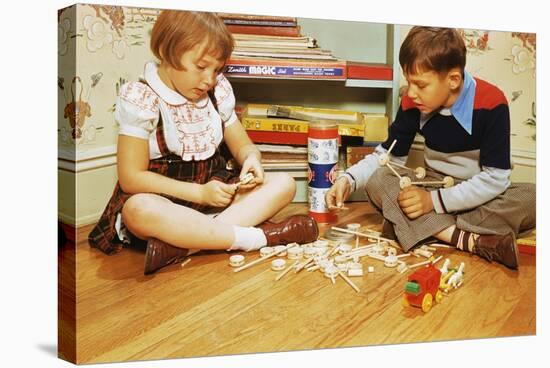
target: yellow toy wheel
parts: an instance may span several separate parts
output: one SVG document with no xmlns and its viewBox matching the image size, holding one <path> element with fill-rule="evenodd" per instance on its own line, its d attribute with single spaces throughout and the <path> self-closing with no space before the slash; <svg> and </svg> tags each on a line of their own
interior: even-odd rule
<svg viewBox="0 0 550 368">
<path fill-rule="evenodd" d="M 429 312 L 432 306 L 433 298 L 431 294 L 427 293 L 426 293 L 423 299 L 422 304 L 422 309 L 425 313 Z"/>
<path fill-rule="evenodd" d="M 402 306 L 405 307 L 409 307 L 410 305 L 410 304 L 406 295 L 403 295 L 402 302 Z"/>
<path fill-rule="evenodd" d="M 436 303 L 441 303 L 441 302 L 443 298 L 443 294 L 439 289 L 436 294 L 435 299 Z"/>
</svg>

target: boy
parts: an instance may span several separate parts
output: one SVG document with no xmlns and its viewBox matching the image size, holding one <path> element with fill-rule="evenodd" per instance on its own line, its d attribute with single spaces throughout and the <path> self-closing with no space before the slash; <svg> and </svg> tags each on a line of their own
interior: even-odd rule
<svg viewBox="0 0 550 368">
<path fill-rule="evenodd" d="M 535 227 L 535 184 L 511 184 L 510 135 L 510 121 L 508 105 L 504 94 L 495 86 L 473 77 L 465 71 L 466 47 L 459 33 L 453 29 L 426 27 L 413 27 L 401 46 L 399 60 L 408 84 L 395 120 L 389 129 L 388 139 L 376 148 L 375 152 L 347 170 L 325 195 L 328 208 L 340 207 L 352 191 L 361 189 L 366 190 L 369 200 L 385 217 L 385 230 L 393 228 L 397 239 L 405 251 L 432 236 L 458 248 L 514 269 L 518 267 L 518 254 L 515 237 L 521 232 Z M 424 158 L 429 180 L 440 180 L 444 176 L 454 176 L 456 185 L 446 188 L 410 186 L 401 191 L 398 178 L 386 167 L 379 168 L 378 159 L 380 154 L 386 153 L 395 139 L 396 143 L 391 151 L 390 160 L 401 164 L 405 163 L 416 133 L 420 133 L 425 139 Z M 410 172 L 397 170 L 403 175 Z"/>
</svg>

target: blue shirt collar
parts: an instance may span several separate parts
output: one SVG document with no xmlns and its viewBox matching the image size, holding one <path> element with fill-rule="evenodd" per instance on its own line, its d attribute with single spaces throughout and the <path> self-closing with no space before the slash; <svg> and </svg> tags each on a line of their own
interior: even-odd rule
<svg viewBox="0 0 550 368">
<path fill-rule="evenodd" d="M 464 84 L 461 92 L 457 99 L 451 107 L 450 112 L 464 129 L 471 135 L 472 133 L 472 120 L 473 114 L 476 83 L 472 76 L 467 72 L 465 70 L 464 80 Z"/>
</svg>

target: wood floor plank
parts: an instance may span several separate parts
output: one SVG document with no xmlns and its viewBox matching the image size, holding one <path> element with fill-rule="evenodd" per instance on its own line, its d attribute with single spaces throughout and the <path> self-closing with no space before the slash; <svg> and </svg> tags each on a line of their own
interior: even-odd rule
<svg viewBox="0 0 550 368">
<path fill-rule="evenodd" d="M 126 249 L 111 257 L 89 247 L 86 238 L 91 226 L 77 230 L 76 263 L 76 312 L 77 362 L 86 363 L 183 357 L 357 346 L 534 334 L 536 330 L 536 261 L 534 256 L 521 255 L 520 271 L 513 271 L 460 251 L 441 249 L 436 253 L 450 258 L 453 266 L 465 262 L 465 284 L 451 292 L 426 315 L 418 308 L 400 306 L 408 272 L 401 275 L 378 260 L 362 259 L 363 267 L 374 266 L 375 272 L 351 279 L 361 290 L 357 293 L 339 277 L 334 285 L 320 273 L 303 270 L 297 274 L 292 271 L 277 281 L 268 261 L 236 273 L 228 265 L 228 253 L 223 251 L 204 252 L 191 256 L 191 262 L 184 267 L 172 265 L 151 276 L 143 276 L 143 252 Z M 382 218 L 366 203 L 351 203 L 348 211 L 342 211 L 337 224 L 342 226 L 353 221 L 377 230 L 381 228 Z M 295 204 L 287 207 L 273 218 L 276 222 L 293 213 L 307 213 L 307 206 Z M 244 253 L 248 261 L 258 258 L 258 252 Z M 423 260 L 411 257 L 407 262 L 412 263 Z M 65 324 L 70 314 L 62 314 Z M 65 298 L 70 301 L 70 293 L 64 292 Z M 329 226 L 321 226 L 322 235 Z"/>
</svg>

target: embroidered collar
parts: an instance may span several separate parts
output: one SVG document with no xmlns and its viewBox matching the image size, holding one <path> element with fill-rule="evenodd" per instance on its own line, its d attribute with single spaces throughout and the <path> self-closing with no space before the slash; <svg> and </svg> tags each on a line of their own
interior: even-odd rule
<svg viewBox="0 0 550 368">
<path fill-rule="evenodd" d="M 443 115 L 453 115 L 460 125 L 471 135 L 472 133 L 472 122 L 474 102 L 476 83 L 472 76 L 467 72 L 465 70 L 464 80 L 464 84 L 461 92 L 454 104 L 449 108 L 440 109 L 439 113 Z"/>
<path fill-rule="evenodd" d="M 192 103 L 198 107 L 204 107 L 205 103 L 202 103 L 202 100 L 209 98 L 205 96 L 198 101 L 194 102 L 187 99 L 183 96 L 177 92 L 168 87 L 161 79 L 158 74 L 158 65 L 154 62 L 149 62 L 145 64 L 144 73 L 144 78 L 151 88 L 157 93 L 159 97 L 167 103 L 171 105 L 180 105 L 188 103 Z M 205 101 L 207 104 L 208 100 Z"/>
</svg>

